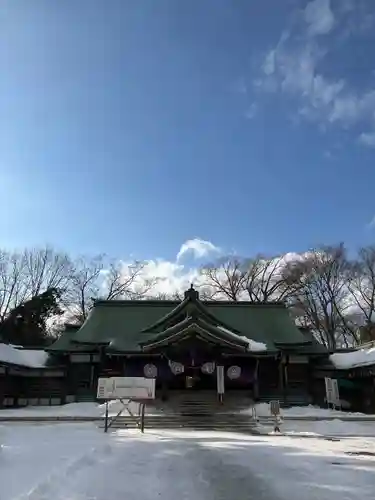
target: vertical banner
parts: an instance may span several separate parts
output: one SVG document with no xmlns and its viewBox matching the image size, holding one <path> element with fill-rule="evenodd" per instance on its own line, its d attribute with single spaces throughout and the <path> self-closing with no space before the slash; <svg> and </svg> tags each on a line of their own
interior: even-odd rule
<svg viewBox="0 0 375 500">
<path fill-rule="evenodd" d="M 338 380 L 336 379 L 332 379 L 332 404 L 336 407 L 341 407 L 340 395 L 339 393 Z"/>
<path fill-rule="evenodd" d="M 217 366 L 217 392 L 219 395 L 223 395 L 224 393 L 224 366 Z"/>
<path fill-rule="evenodd" d="M 328 405 L 333 403 L 333 392 L 332 379 L 328 377 L 325 377 L 326 398 Z"/>
</svg>

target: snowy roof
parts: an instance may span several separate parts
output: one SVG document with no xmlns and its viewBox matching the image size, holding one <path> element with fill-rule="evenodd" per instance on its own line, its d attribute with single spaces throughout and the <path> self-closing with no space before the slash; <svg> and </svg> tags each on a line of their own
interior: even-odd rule
<svg viewBox="0 0 375 500">
<path fill-rule="evenodd" d="M 330 359 L 336 368 L 341 369 L 347 369 L 375 364 L 375 347 L 368 348 L 364 348 L 354 351 L 342 353 L 335 353 L 330 355 Z"/>
<path fill-rule="evenodd" d="M 23 349 L 17 348 L 11 345 L 0 343 L 0 362 L 16 365 L 32 368 L 40 368 L 45 367 L 48 354 L 43 350 L 35 350 Z"/>
<path fill-rule="evenodd" d="M 235 333 L 221 326 L 218 326 L 218 329 L 228 334 L 229 334 L 238 340 L 239 339 L 243 341 L 247 342 L 248 346 L 247 349 L 250 351 L 256 352 L 267 351 L 267 345 L 264 343 L 255 341 L 245 336 L 242 336 Z"/>
</svg>

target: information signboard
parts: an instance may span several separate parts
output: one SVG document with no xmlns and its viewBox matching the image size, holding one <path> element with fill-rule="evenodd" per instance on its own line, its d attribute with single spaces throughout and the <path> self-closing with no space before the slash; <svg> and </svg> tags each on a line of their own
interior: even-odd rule
<svg viewBox="0 0 375 500">
<path fill-rule="evenodd" d="M 112 377 L 108 378 L 98 378 L 97 399 L 121 399 L 146 400 L 155 399 L 155 379 L 140 377 Z"/>
</svg>

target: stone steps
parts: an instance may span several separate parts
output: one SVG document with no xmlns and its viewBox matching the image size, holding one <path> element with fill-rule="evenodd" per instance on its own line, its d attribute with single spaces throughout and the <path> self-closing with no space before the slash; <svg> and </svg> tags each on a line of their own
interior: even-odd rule
<svg viewBox="0 0 375 500">
<path fill-rule="evenodd" d="M 252 421 L 250 416 L 238 419 L 239 415 L 226 415 L 226 419 L 217 418 L 217 416 L 211 418 L 204 416 L 203 418 L 198 416 L 186 418 L 182 417 L 176 418 L 177 417 L 164 416 L 154 417 L 150 416 L 145 418 L 145 429 L 175 429 L 210 430 L 233 431 L 241 432 L 244 431 L 250 431 L 256 428 L 256 423 Z M 112 429 L 137 428 L 138 426 L 137 422 L 130 417 L 119 417 L 113 421 L 110 428 Z M 104 422 L 101 422 L 99 426 L 104 427 Z"/>
<path fill-rule="evenodd" d="M 266 394 L 262 395 L 258 398 L 257 402 L 266 402 L 268 403 L 273 400 L 278 400 L 280 403 L 280 407 L 285 408 L 296 406 L 307 406 L 311 403 L 311 399 L 308 394 L 294 393 L 296 394 L 290 393 L 285 400 L 278 394 Z"/>
<path fill-rule="evenodd" d="M 193 393 L 177 393 L 171 396 L 168 401 L 156 400 L 147 405 L 145 419 L 145 429 L 170 429 L 213 430 L 240 432 L 252 432 L 256 427 L 256 423 L 252 420 L 250 415 L 243 415 L 239 414 L 239 410 L 251 407 L 251 399 L 235 394 L 224 398 L 224 402 L 220 403 L 215 392 L 205 393 L 199 392 Z M 135 428 L 138 426 L 137 422 L 125 413 L 112 422 L 110 429 Z"/>
</svg>

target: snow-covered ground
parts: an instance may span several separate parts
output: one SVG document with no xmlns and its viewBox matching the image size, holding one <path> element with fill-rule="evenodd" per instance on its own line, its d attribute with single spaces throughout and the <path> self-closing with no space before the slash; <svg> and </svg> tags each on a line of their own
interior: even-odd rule
<svg viewBox="0 0 375 500">
<path fill-rule="evenodd" d="M 253 436 L 237 434 L 208 432 L 147 431 L 143 436 L 136 431 L 121 431 L 105 434 L 91 424 L 34 425 L 8 424 L 0 427 L 0 439 L 3 444 L 0 454 L 0 500 L 111 500 L 133 498 L 141 500 L 169 499 L 224 500 L 240 499 L 273 500 L 289 500 L 294 497 L 309 500 L 372 500 L 374 496 L 375 474 L 375 438 L 344 438 L 336 442 L 315 437 L 287 436 Z"/>
<path fill-rule="evenodd" d="M 22 408 L 2 409 L 0 411 L 0 416 L 9 417 L 65 417 L 101 417 L 105 415 L 105 404 L 99 404 L 91 402 L 87 402 L 85 403 L 74 403 L 58 406 L 30 406 Z M 118 401 L 113 400 L 109 404 L 109 415 L 116 415 L 124 406 Z M 139 404 L 131 402 L 128 407 L 132 412 L 137 413 Z M 154 413 L 157 411 L 149 409 L 148 414 Z"/>
<path fill-rule="evenodd" d="M 306 406 L 286 408 L 281 410 L 281 414 L 285 417 L 300 418 L 352 418 L 357 419 L 373 417 L 375 420 L 375 415 L 371 415 L 355 412 L 341 411 L 328 408 L 323 408 L 310 405 L 311 406 Z M 255 405 L 256 412 L 258 416 L 269 416 L 271 415 L 269 403 L 260 403 Z M 242 414 L 252 414 L 252 407 L 241 411 Z"/>
<path fill-rule="evenodd" d="M 13 416 L 28 416 L 57 417 L 61 416 L 82 417 L 100 417 L 105 415 L 105 404 L 99 405 L 96 403 L 88 402 L 86 403 L 73 403 L 60 406 L 30 406 L 22 408 L 12 409 L 0 409 L 0 416 L 12 417 Z M 348 418 L 357 420 L 364 419 L 375 418 L 375 415 L 366 415 L 361 413 L 347 412 L 310 406 L 304 407 L 294 407 L 281 410 L 282 415 L 286 418 L 299 418 L 303 419 L 308 418 L 318 418 L 322 419 L 326 418 L 333 419 Z M 267 403 L 261 403 L 255 405 L 257 415 L 261 417 L 271 415 L 270 410 L 270 405 Z M 122 408 L 122 404 L 118 401 L 113 400 L 109 404 L 109 415 L 115 415 Z M 159 412 L 150 405 L 146 407 L 146 414 L 156 414 Z M 135 414 L 138 410 L 138 403 L 130 403 L 129 407 Z M 247 409 L 238 412 L 244 414 L 252 415 L 252 406 Z"/>
<path fill-rule="evenodd" d="M 292 421 L 284 420 L 281 425 L 281 432 L 286 435 L 332 437 L 351 437 L 356 436 L 371 437 L 375 437 L 375 422 L 356 422 L 333 419 L 335 420 L 307 421 Z M 267 425 L 265 426 L 261 424 L 260 429 L 268 433 L 273 431 L 272 425 Z"/>
</svg>

